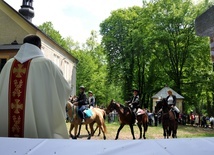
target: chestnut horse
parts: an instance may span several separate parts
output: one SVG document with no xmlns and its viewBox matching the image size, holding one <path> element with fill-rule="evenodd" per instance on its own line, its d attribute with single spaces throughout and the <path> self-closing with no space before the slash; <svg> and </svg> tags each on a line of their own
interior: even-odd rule
<svg viewBox="0 0 214 155">
<path fill-rule="evenodd" d="M 103 135 L 103 139 L 105 140 L 106 138 L 105 134 L 106 132 L 106 128 L 105 121 L 103 115 L 103 113 L 99 110 L 95 108 L 91 108 L 90 110 L 92 111 L 92 116 L 87 118 L 85 118 L 85 122 L 83 123 L 82 124 L 82 120 L 78 115 L 77 109 L 78 107 L 73 104 L 72 103 L 68 101 L 66 105 L 66 110 L 70 120 L 70 128 L 69 133 L 72 138 L 75 139 L 77 138 L 77 130 L 79 125 L 84 124 L 89 124 L 91 132 L 89 133 L 88 137 L 89 140 L 91 138 L 91 134 L 90 133 L 94 133 L 93 127 L 94 123 L 97 123 L 98 126 L 101 131 L 102 131 Z M 72 131 L 74 127 L 75 128 L 74 135 L 72 135 Z"/>
<path fill-rule="evenodd" d="M 172 138 L 177 138 L 177 133 L 178 123 L 175 118 L 175 115 L 171 107 L 169 107 L 167 102 L 166 99 L 162 99 L 161 101 L 158 101 L 155 107 L 155 113 L 159 113 L 157 112 L 161 110 L 161 117 L 163 130 L 163 134 L 164 138 L 169 138 L 171 135 L 172 132 Z"/>
<path fill-rule="evenodd" d="M 119 116 L 120 126 L 118 129 L 115 140 L 117 140 L 119 136 L 119 134 L 121 130 L 125 125 L 129 125 L 133 139 L 135 139 L 134 131 L 133 126 L 133 118 L 131 110 L 126 110 L 124 109 L 129 108 L 124 106 L 119 103 L 114 102 L 114 100 L 111 100 L 110 104 L 108 106 L 106 111 L 107 113 L 108 114 L 114 110 L 116 110 Z M 146 112 L 145 112 L 141 109 L 142 114 L 137 115 L 137 125 L 140 131 L 140 135 L 139 139 L 141 139 L 142 137 L 142 124 L 144 128 L 143 138 L 145 139 L 147 139 L 146 138 L 145 134 L 148 128 L 148 116 Z"/>
<path fill-rule="evenodd" d="M 96 127 L 94 131 L 93 129 L 92 133 L 89 132 L 88 128 L 88 124 L 85 124 L 85 128 L 88 134 L 92 134 L 91 135 L 92 137 L 98 128 L 99 128 L 98 136 L 100 136 L 101 132 L 101 131 L 98 125 Z M 103 116 L 103 117 L 105 121 L 106 115 L 106 113 L 104 109 L 97 108 L 95 107 L 96 110 L 100 111 Z M 77 136 L 78 137 L 79 137 L 81 129 L 81 125 L 82 127 L 81 123 L 79 126 L 79 130 Z"/>
</svg>

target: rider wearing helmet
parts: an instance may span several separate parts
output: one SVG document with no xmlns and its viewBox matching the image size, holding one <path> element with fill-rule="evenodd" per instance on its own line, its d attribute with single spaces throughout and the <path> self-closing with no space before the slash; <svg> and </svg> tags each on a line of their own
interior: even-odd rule
<svg viewBox="0 0 214 155">
<path fill-rule="evenodd" d="M 87 97 L 85 93 L 85 87 L 84 86 L 80 86 L 80 88 L 79 86 L 80 92 L 78 96 L 77 101 L 73 104 L 78 105 L 78 114 L 80 117 L 80 119 L 81 117 L 84 123 L 85 116 L 83 111 L 86 109 L 87 101 Z"/>
<path fill-rule="evenodd" d="M 89 96 L 88 99 L 89 109 L 91 107 L 95 107 L 95 97 L 93 96 L 93 92 L 91 91 L 88 92 Z"/>
<path fill-rule="evenodd" d="M 139 107 L 140 109 L 140 102 L 139 91 L 137 89 L 133 89 L 133 94 L 132 98 L 128 101 L 126 101 L 126 102 L 131 109 L 133 116 L 133 122 L 135 122 L 136 116 L 136 114 Z"/>
</svg>

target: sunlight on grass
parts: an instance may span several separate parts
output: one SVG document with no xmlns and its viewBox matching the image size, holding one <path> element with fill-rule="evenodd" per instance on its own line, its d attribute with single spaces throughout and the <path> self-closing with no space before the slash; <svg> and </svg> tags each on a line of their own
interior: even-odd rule
<svg viewBox="0 0 214 155">
<path fill-rule="evenodd" d="M 214 137 L 214 129 L 197 127 L 193 127 L 188 125 L 184 126 L 183 125 L 179 125 L 178 127 L 177 134 L 177 138 L 187 138 L 206 137 Z M 146 133 L 146 138 L 149 139 L 163 139 L 163 133 L 162 126 L 160 125 L 158 126 L 150 126 L 149 125 L 148 130 Z M 108 140 L 112 140 L 115 139 L 116 134 L 119 127 L 119 124 L 117 123 L 106 123 L 107 131 L 106 136 Z M 132 139 L 132 137 L 129 126 L 127 124 L 120 132 L 119 139 L 123 140 L 128 139 Z M 135 138 L 138 139 L 139 137 L 139 130 L 137 126 L 134 126 L 134 128 Z M 101 135 L 99 137 L 97 136 L 98 132 L 96 132 L 94 137 L 91 138 L 94 139 L 102 139 L 103 137 L 101 132 Z M 81 135 L 87 135 L 87 133 L 85 129 L 85 126 L 82 126 Z M 67 122 L 68 129 L 69 131 L 69 128 L 70 124 L 68 123 Z M 87 139 L 87 136 L 85 136 L 85 139 Z M 94 127 L 95 128 L 96 124 Z"/>
</svg>

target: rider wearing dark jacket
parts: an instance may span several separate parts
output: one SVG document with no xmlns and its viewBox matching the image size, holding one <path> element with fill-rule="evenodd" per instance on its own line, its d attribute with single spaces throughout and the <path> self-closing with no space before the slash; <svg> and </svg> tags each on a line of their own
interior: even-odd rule
<svg viewBox="0 0 214 155">
<path fill-rule="evenodd" d="M 140 98 L 138 94 L 140 92 L 136 89 L 133 89 L 133 94 L 132 98 L 128 101 L 126 102 L 131 109 L 132 110 L 133 118 L 133 123 L 136 117 L 136 113 L 138 109 L 139 107 L 140 109 Z"/>
<path fill-rule="evenodd" d="M 87 104 L 87 97 L 85 93 L 85 87 L 84 86 L 80 86 L 80 92 L 78 96 L 77 101 L 76 100 L 75 104 L 78 105 L 78 114 L 83 120 L 84 122 L 85 115 L 84 117 L 84 112 L 83 112 L 86 108 L 85 104 L 86 106 Z"/>
<path fill-rule="evenodd" d="M 136 112 L 139 107 L 140 109 L 140 99 L 138 94 L 138 90 L 134 89 L 133 90 L 133 94 L 132 98 L 128 101 L 127 102 L 127 103 L 132 110 L 132 111 Z"/>
<path fill-rule="evenodd" d="M 168 106 L 169 106 L 173 109 L 176 115 L 176 120 L 179 121 L 179 115 L 180 111 L 176 106 L 176 96 L 172 94 L 172 91 L 170 90 L 168 90 L 168 97 L 167 95 L 166 100 L 168 104 Z"/>
</svg>

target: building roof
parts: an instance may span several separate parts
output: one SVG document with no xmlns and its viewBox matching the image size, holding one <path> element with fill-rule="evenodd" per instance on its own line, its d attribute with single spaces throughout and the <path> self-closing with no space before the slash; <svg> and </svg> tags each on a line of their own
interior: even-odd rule
<svg viewBox="0 0 214 155">
<path fill-rule="evenodd" d="M 177 99 L 184 99 L 184 97 L 179 94 L 175 91 L 169 87 L 165 87 L 163 88 L 159 91 L 159 92 L 152 96 L 152 98 L 156 98 L 160 97 L 165 98 L 168 96 L 168 90 L 171 90 L 173 95 L 175 95 Z"/>
</svg>

